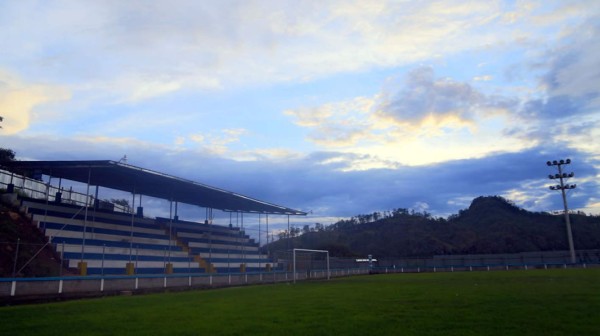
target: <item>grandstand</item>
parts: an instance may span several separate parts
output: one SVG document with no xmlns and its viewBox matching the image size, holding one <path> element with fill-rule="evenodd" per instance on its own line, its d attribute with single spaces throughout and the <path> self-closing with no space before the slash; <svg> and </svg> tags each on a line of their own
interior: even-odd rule
<svg viewBox="0 0 600 336">
<path fill-rule="evenodd" d="M 113 161 L 17 161 L 4 164 L 11 171 L 10 180 L 4 183 L 13 203 L 20 207 L 44 233 L 59 255 L 64 266 L 77 271 L 81 275 L 109 275 L 209 273 L 240 273 L 271 270 L 281 266 L 259 251 L 259 245 L 240 228 L 230 225 L 217 225 L 208 221 L 202 223 L 180 219 L 176 211 L 172 214 L 173 203 L 182 203 L 204 208 L 240 214 L 248 213 L 270 215 L 302 216 L 304 212 L 257 200 L 249 197 L 153 171 Z M 131 192 L 135 204 L 135 197 L 149 196 L 166 200 L 170 203 L 169 217 L 144 218 L 142 207 L 121 210 L 118 206 L 98 200 L 98 187 Z M 63 179 L 83 183 L 87 186 L 83 201 L 75 202 L 70 194 L 68 200 L 63 197 L 64 190 L 60 186 Z M 44 176 L 49 177 L 45 192 L 24 193 L 26 181 L 30 186 L 36 182 L 24 176 L 32 176 L 39 180 Z M 49 185 L 53 178 L 59 180 L 59 188 Z M 91 186 L 96 186 L 96 194 L 91 196 L 89 192 Z M 5 171 L 3 182 L 9 174 Z"/>
</svg>

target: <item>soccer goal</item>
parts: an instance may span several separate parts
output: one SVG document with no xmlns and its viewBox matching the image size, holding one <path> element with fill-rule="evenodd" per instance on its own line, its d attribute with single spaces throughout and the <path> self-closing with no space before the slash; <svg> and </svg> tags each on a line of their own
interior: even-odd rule
<svg viewBox="0 0 600 336">
<path fill-rule="evenodd" d="M 296 283 L 299 272 L 303 272 L 306 274 L 306 278 L 319 277 L 319 276 L 326 277 L 329 281 L 330 277 L 330 273 L 329 250 L 295 249 L 293 251 L 292 261 L 293 267 L 293 282 Z"/>
</svg>

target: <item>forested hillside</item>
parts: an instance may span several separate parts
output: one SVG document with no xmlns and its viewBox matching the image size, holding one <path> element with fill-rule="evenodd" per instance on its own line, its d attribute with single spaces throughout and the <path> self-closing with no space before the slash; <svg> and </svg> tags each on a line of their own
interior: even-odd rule
<svg viewBox="0 0 600 336">
<path fill-rule="evenodd" d="M 475 198 L 469 208 L 447 218 L 434 218 L 430 214 L 410 211 L 406 209 L 395 209 L 389 212 L 355 216 L 348 220 L 343 220 L 329 226 L 318 225 L 311 230 L 296 231 L 296 237 L 280 239 L 268 245 L 269 251 L 286 250 L 288 246 L 315 249 L 326 249 L 336 256 L 364 256 L 371 254 L 380 257 L 428 256 L 446 254 L 463 254 L 508 253 L 534 251 L 568 250 L 564 216 L 545 213 L 534 213 L 521 209 L 502 197 L 493 196 Z M 576 249 L 600 249 L 600 216 L 590 216 L 580 213 L 571 215 L 571 221 Z"/>
</svg>

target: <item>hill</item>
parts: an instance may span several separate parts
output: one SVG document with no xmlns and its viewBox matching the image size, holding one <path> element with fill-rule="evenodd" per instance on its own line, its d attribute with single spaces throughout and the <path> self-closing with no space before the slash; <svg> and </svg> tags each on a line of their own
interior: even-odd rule
<svg viewBox="0 0 600 336">
<path fill-rule="evenodd" d="M 468 209 L 462 210 L 446 219 L 433 217 L 429 214 L 416 212 L 405 209 L 395 209 L 390 212 L 356 216 L 348 220 L 342 220 L 328 227 L 319 226 L 319 230 L 310 230 L 290 239 L 281 239 L 272 243 L 268 247 L 271 251 L 287 249 L 288 245 L 295 248 L 327 249 L 335 256 L 364 256 L 372 254 L 382 258 L 426 256 L 449 254 L 465 254 L 510 253 L 536 251 L 568 250 L 564 220 L 565 216 L 531 212 L 521 209 L 502 197 L 490 196 L 475 198 Z M 589 216 L 581 214 L 571 214 L 571 219 L 574 241 L 577 249 L 596 249 L 600 247 L 600 216 Z"/>
</svg>

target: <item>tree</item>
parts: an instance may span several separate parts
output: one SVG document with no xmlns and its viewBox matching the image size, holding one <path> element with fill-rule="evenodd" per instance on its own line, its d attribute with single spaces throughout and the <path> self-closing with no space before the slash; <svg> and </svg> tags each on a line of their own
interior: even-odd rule
<svg viewBox="0 0 600 336">
<path fill-rule="evenodd" d="M 14 151 L 10 149 L 0 148 L 0 163 L 5 162 L 10 162 L 15 160 L 15 155 L 16 155 Z"/>
<path fill-rule="evenodd" d="M 303 234 L 306 234 L 310 232 L 310 226 L 308 225 L 304 225 L 302 232 L 303 230 Z"/>
</svg>

